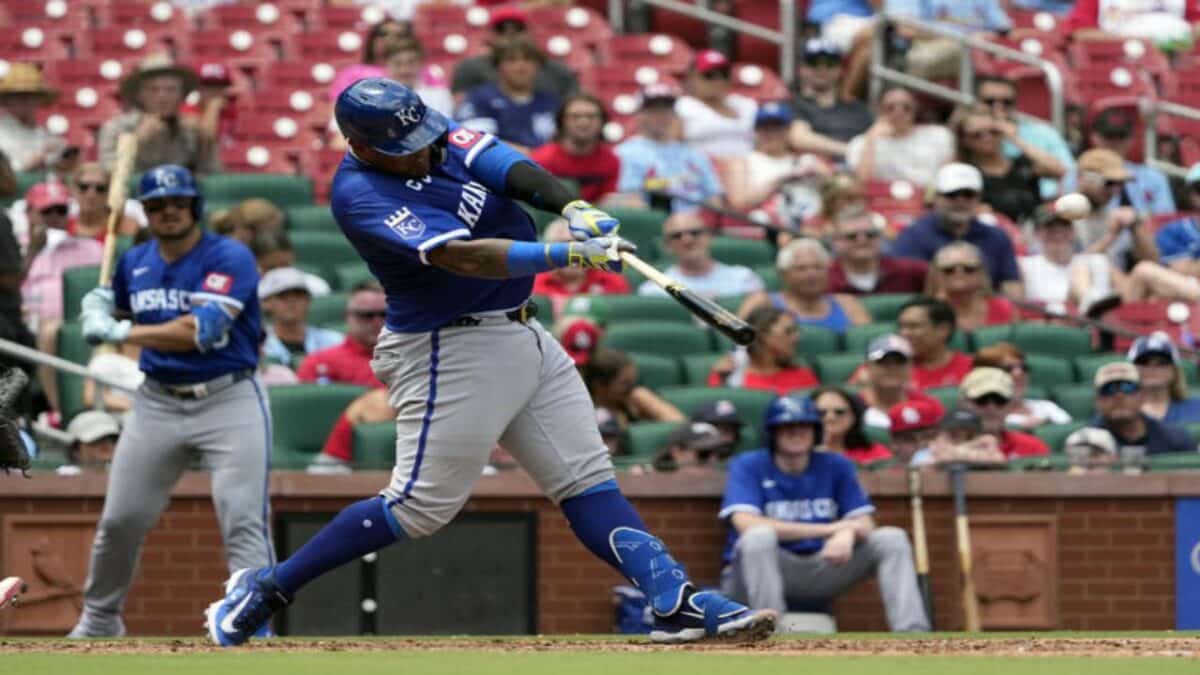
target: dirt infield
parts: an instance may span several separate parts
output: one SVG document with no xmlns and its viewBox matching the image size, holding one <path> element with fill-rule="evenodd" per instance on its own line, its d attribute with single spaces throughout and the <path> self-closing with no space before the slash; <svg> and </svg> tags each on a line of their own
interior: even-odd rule
<svg viewBox="0 0 1200 675">
<path fill-rule="evenodd" d="M 780 638 L 751 645 L 721 644 L 674 646 L 653 645 L 643 640 L 624 640 L 608 636 L 551 638 L 376 638 L 313 639 L 291 638 L 253 643 L 238 649 L 256 652 L 384 652 L 391 651 L 574 652 L 647 652 L 698 651 L 776 656 L 821 655 L 867 656 L 872 655 L 917 656 L 1020 656 L 1171 657 L 1200 660 L 1200 637 L 958 637 L 892 638 L 888 637 Z M 71 654 L 185 654 L 223 651 L 200 639 L 123 639 L 90 641 L 0 638 L 0 655 L 44 653 Z"/>
</svg>

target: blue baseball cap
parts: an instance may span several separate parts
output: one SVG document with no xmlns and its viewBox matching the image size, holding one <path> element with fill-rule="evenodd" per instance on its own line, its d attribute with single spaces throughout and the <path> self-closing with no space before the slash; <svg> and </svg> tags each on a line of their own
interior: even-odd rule
<svg viewBox="0 0 1200 675">
<path fill-rule="evenodd" d="M 787 125 L 791 123 L 794 118 L 789 106 L 785 103 L 779 102 L 769 102 L 763 104 L 758 108 L 755 119 L 755 127 L 765 124 L 780 124 Z"/>
<path fill-rule="evenodd" d="M 813 38 L 808 40 L 804 43 L 803 54 L 803 59 L 806 61 L 811 60 L 820 56 L 827 56 L 839 59 L 843 57 L 844 53 L 842 49 L 830 41 L 818 38 Z"/>
<path fill-rule="evenodd" d="M 1166 333 L 1156 331 L 1150 335 L 1139 337 L 1131 346 L 1127 354 L 1127 361 L 1134 363 L 1146 356 L 1154 354 L 1159 354 L 1169 357 L 1174 365 L 1180 362 L 1180 352 Z"/>
<path fill-rule="evenodd" d="M 1187 173 L 1184 181 L 1189 184 L 1200 182 L 1200 161 L 1191 167 Z"/>
</svg>

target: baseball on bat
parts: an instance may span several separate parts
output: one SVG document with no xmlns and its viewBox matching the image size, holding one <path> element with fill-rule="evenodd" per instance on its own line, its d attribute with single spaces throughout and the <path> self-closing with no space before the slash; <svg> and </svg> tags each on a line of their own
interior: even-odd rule
<svg viewBox="0 0 1200 675">
<path fill-rule="evenodd" d="M 123 216 L 127 194 L 127 184 L 132 171 L 137 152 L 137 137 L 132 133 L 123 133 L 118 138 L 116 146 L 116 156 L 108 187 L 108 205 L 109 209 L 106 232 L 98 282 L 99 286 L 105 287 L 110 285 L 115 258 L 117 241 L 117 230 Z"/>
<path fill-rule="evenodd" d="M 908 470 L 908 480 L 912 515 L 915 565 L 919 589 L 931 629 L 934 625 L 934 611 L 929 569 L 929 560 L 923 507 L 922 482 L 920 470 L 911 466 Z"/>
<path fill-rule="evenodd" d="M 962 575 L 962 600 L 965 630 L 969 632 L 979 632 L 981 628 L 978 602 L 973 575 L 973 556 L 966 505 L 965 480 L 966 466 L 960 463 L 949 468 L 954 498 L 956 537 Z"/>
<path fill-rule="evenodd" d="M 629 265 L 645 277 L 660 287 L 692 313 L 738 344 L 747 345 L 755 340 L 755 329 L 731 312 L 709 299 L 701 296 L 682 284 L 670 278 L 648 263 L 629 252 L 621 252 L 620 256 L 624 264 Z"/>
</svg>

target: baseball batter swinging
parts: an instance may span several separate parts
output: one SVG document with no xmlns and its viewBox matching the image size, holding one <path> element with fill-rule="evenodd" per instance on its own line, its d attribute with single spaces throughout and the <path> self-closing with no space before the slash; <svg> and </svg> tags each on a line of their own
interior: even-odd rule
<svg viewBox="0 0 1200 675">
<path fill-rule="evenodd" d="M 325 572 L 399 540 L 431 535 L 452 520 L 467 499 L 495 441 L 503 444 L 564 513 L 581 542 L 647 593 L 655 616 L 654 641 L 681 642 L 712 638 L 762 639 L 772 632 L 776 616 L 771 610 L 755 612 L 714 592 L 699 591 L 618 490 L 609 456 L 597 430 L 593 406 L 569 356 L 533 316 L 528 302 L 534 274 L 566 266 L 620 270 L 619 252 L 634 246 L 616 236 L 619 222 L 583 201 L 575 201 L 549 173 L 493 136 L 462 129 L 428 107 L 409 88 L 384 78 L 360 79 L 338 96 L 335 117 L 351 148 L 333 179 L 331 207 L 339 226 L 388 293 L 387 321 L 371 362 L 396 411 L 397 457 L 390 484 L 378 495 L 349 506 L 285 562 L 237 571 L 225 584 L 226 595 L 206 610 L 209 637 L 218 645 L 240 645 L 268 624 L 273 613 L 288 604 L 301 587 Z M 535 226 L 516 200 L 566 216 L 577 242 L 537 243 Z"/>
<path fill-rule="evenodd" d="M 212 494 L 231 570 L 272 564 L 273 554 L 268 526 L 267 483 L 271 426 L 263 388 L 255 378 L 262 328 L 256 291 L 258 276 L 253 254 L 242 243 L 200 229 L 203 202 L 190 172 L 181 166 L 165 165 L 150 170 L 140 179 L 139 194 L 153 239 L 126 252 L 116 264 L 111 288 L 95 288 L 82 299 L 81 329 L 89 342 L 129 342 L 143 346 L 139 363 L 147 378 L 135 397 L 131 414 L 115 450 L 104 507 L 93 545 L 82 614 L 70 637 L 120 636 L 124 633 L 121 611 L 146 534 L 168 502 L 169 490 L 196 455 L 212 472 Z"/>
</svg>

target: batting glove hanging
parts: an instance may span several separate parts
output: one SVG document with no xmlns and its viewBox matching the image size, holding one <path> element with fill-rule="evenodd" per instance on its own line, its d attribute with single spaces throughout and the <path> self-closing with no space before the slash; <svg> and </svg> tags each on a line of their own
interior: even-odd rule
<svg viewBox="0 0 1200 675">
<path fill-rule="evenodd" d="M 566 205 L 562 211 L 562 215 L 568 219 L 569 232 L 575 240 L 582 241 L 597 237 L 606 237 L 616 235 L 619 229 L 619 221 L 586 201 L 582 200 L 575 200 Z"/>
<path fill-rule="evenodd" d="M 621 252 L 635 253 L 637 249 L 635 244 L 616 236 L 592 238 L 581 242 L 575 242 L 568 244 L 568 266 L 590 269 L 598 269 L 618 273 L 622 271 L 623 265 L 620 256 Z"/>
<path fill-rule="evenodd" d="M 86 293 L 81 300 L 81 305 L 82 313 L 96 313 L 100 314 L 111 315 L 115 308 L 115 303 L 114 294 L 111 288 L 103 287 L 97 287 Z"/>
</svg>

